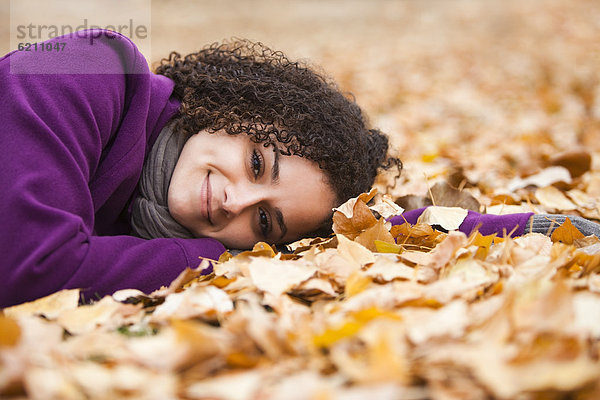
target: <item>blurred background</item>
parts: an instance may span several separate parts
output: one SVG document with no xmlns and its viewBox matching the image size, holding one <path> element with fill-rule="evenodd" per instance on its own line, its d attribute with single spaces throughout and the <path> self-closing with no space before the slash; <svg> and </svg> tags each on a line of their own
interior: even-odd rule
<svg viewBox="0 0 600 400">
<path fill-rule="evenodd" d="M 475 189 L 484 203 L 505 188 L 509 179 L 532 174 L 540 170 L 553 155 L 566 150 L 582 148 L 591 153 L 594 171 L 599 171 L 600 130 L 600 0 L 327 0 L 293 1 L 261 0 L 235 1 L 134 0 L 117 3 L 46 0 L 27 9 L 28 17 L 49 22 L 72 19 L 76 25 L 83 19 L 114 18 L 150 11 L 150 42 L 145 41 L 143 50 L 153 65 L 172 50 L 187 53 L 224 38 L 241 37 L 263 42 L 295 59 L 306 59 L 335 79 L 343 90 L 351 92 L 370 117 L 371 123 L 389 133 L 396 150 L 405 162 L 405 175 L 392 192 L 396 196 L 412 193 L 424 194 L 432 180 L 442 178 L 458 168 Z M 2 0 L 0 42 L 5 53 L 11 48 L 10 5 L 19 1 Z M 582 188 L 600 200 L 600 185 L 593 182 Z"/>
</svg>

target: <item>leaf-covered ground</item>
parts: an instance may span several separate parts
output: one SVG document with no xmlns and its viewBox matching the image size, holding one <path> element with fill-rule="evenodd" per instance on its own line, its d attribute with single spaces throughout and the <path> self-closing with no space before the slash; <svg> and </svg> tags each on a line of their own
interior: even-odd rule
<svg viewBox="0 0 600 400">
<path fill-rule="evenodd" d="M 0 318 L 0 398 L 50 399 L 360 399 L 600 399 L 600 240 L 583 236 L 567 222 L 551 236 L 532 234 L 513 239 L 437 232 L 427 223 L 389 227 L 382 217 L 395 210 L 387 198 L 364 195 L 339 210 L 334 217 L 334 238 L 296 243 L 293 254 L 276 254 L 267 244 L 258 244 L 253 251 L 222 259 L 211 276 L 201 277 L 193 270 L 181 275 L 171 286 L 147 296 L 132 290 L 118 292 L 91 305 L 78 306 L 78 291 L 64 291 L 37 301 L 5 310 Z M 406 167 L 402 177 L 388 194 L 405 209 L 431 204 L 496 213 L 528 211 L 580 215 L 598 222 L 600 215 L 600 3 L 590 0 L 426 1 L 324 2 L 312 5 L 329 13 L 329 19 L 316 19 L 293 54 L 306 50 L 368 110 L 373 123 L 387 130 Z M 254 26 L 257 35 L 281 28 L 280 46 L 301 33 L 299 25 L 284 31 L 284 22 Z M 297 2 L 287 12 L 305 16 L 310 13 Z M 377 186 L 382 194 L 391 177 L 382 177 Z M 443 215 L 450 224 L 460 220 L 460 213 Z M 339 44 L 344 37 L 348 41 L 347 50 Z"/>
</svg>

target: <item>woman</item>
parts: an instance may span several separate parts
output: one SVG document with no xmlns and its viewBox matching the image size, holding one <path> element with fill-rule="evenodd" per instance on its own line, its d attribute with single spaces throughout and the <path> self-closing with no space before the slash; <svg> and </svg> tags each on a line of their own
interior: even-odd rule
<svg viewBox="0 0 600 400">
<path fill-rule="evenodd" d="M 130 39 L 110 31 L 88 30 L 50 40 L 36 50 L 11 52 L 0 61 L 0 118 L 2 133 L 0 189 L 3 195 L 0 217 L 2 221 L 0 307 L 20 303 L 66 288 L 83 287 L 85 298 L 95 298 L 122 288 L 136 288 L 149 292 L 172 281 L 185 267 L 198 267 L 201 258 L 217 259 L 225 247 L 246 248 L 261 240 L 281 244 L 328 229 L 332 207 L 370 188 L 379 168 L 402 164 L 387 155 L 388 139 L 377 130 L 369 129 L 359 107 L 339 92 L 333 83 L 308 68 L 262 46 L 242 41 L 207 48 L 183 58 L 174 53 L 152 74 L 142 56 Z"/>
</svg>

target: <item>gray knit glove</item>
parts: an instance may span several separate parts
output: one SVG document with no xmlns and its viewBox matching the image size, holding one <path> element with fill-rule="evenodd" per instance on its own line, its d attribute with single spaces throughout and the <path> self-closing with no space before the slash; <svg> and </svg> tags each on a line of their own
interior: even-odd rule
<svg viewBox="0 0 600 400">
<path fill-rule="evenodd" d="M 525 232 L 534 232 L 549 235 L 558 227 L 563 224 L 566 218 L 568 217 L 572 223 L 580 232 L 586 236 L 594 235 L 600 238 L 600 224 L 588 220 L 578 216 L 551 214 L 534 214 L 529 220 L 526 227 Z"/>
</svg>

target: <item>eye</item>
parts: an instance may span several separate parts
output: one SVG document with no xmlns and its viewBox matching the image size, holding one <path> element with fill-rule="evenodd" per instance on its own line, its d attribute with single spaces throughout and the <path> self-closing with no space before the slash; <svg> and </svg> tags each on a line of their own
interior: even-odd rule
<svg viewBox="0 0 600 400">
<path fill-rule="evenodd" d="M 264 209 L 260 208 L 258 210 L 258 218 L 260 230 L 264 237 L 267 237 L 268 235 L 271 231 L 272 226 L 271 225 L 271 220 L 269 215 Z"/>
<path fill-rule="evenodd" d="M 257 178 L 262 175 L 262 174 L 264 167 L 264 162 L 262 154 L 257 151 L 258 150 L 253 150 L 250 161 L 250 167 L 253 174 L 255 178 Z"/>
</svg>

